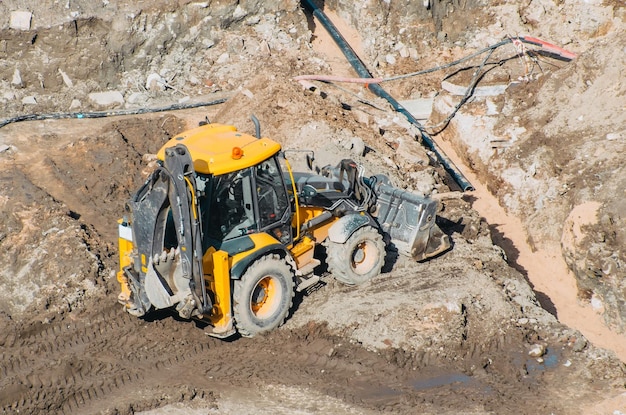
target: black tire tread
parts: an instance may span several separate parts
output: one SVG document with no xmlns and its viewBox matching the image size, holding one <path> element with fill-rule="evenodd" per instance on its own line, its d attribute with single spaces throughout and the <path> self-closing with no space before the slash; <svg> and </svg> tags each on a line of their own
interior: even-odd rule
<svg viewBox="0 0 626 415">
<path fill-rule="evenodd" d="M 328 269 L 335 279 L 345 285 L 350 286 L 360 285 L 366 281 L 356 281 L 352 276 L 353 272 L 350 266 L 349 261 L 346 257 L 346 245 L 352 241 L 366 236 L 373 241 L 381 254 L 379 271 L 374 275 L 378 275 L 384 263 L 385 251 L 385 245 L 381 234 L 374 228 L 370 226 L 365 226 L 356 230 L 344 244 L 336 243 L 329 240 L 325 242 L 327 257 L 327 261 Z"/>
</svg>

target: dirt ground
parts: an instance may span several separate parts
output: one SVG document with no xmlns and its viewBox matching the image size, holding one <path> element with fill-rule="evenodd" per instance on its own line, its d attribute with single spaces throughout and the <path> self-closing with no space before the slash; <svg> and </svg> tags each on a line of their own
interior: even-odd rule
<svg viewBox="0 0 626 415">
<path fill-rule="evenodd" d="M 539 63 L 500 49 L 480 86 L 508 85 L 503 95 L 472 98 L 437 139 L 475 183 L 477 191 L 458 196 L 456 185 L 419 141 L 419 131 L 363 86 L 315 82 L 303 85 L 291 79 L 301 74 L 355 75 L 316 21 L 294 1 L 167 1 L 0 1 L 0 99 L 7 119 L 18 115 L 144 108 L 228 98 L 224 104 L 181 111 L 94 119 L 58 119 L 12 123 L 0 128 L 0 414 L 24 414 L 380 414 L 626 414 L 623 284 L 625 262 L 623 185 L 624 117 L 624 8 L 620 1 L 530 1 L 523 5 L 503 0 L 487 7 L 479 1 L 363 2 L 326 1 L 325 8 L 375 76 L 386 77 L 428 68 L 457 59 L 508 36 L 525 33 L 546 39 L 580 55 L 570 63 L 542 55 Z M 427 194 L 443 195 L 438 223 L 453 241 L 453 250 L 421 264 L 389 252 L 383 274 L 357 289 L 343 286 L 326 273 L 315 290 L 299 296 L 288 322 L 267 336 L 222 341 L 206 336 L 202 326 L 162 311 L 138 320 L 117 305 L 117 223 L 127 199 L 146 177 L 155 153 L 169 138 L 206 118 L 252 132 L 251 113 L 261 120 L 263 134 L 278 140 L 287 149 L 313 149 L 320 166 L 349 156 L 365 166 L 367 173 L 387 173 L 396 186 Z M 430 130 L 461 98 L 442 88 L 442 80 L 466 85 L 481 59 L 464 67 L 382 84 L 398 99 L 434 98 L 433 115 L 424 125 Z M 15 11 L 30 12 L 27 28 L 16 19 Z"/>
</svg>

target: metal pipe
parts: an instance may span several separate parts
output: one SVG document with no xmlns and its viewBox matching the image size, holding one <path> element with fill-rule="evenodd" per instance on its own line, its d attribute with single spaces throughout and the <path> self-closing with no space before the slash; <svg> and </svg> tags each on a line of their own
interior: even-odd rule
<svg viewBox="0 0 626 415">
<path fill-rule="evenodd" d="M 314 218 L 304 223 L 301 227 L 301 231 L 304 232 L 309 229 L 322 223 L 332 218 L 333 216 L 332 212 L 328 211 L 326 211 Z"/>
<path fill-rule="evenodd" d="M 261 137 L 261 130 L 260 123 L 257 117 L 253 114 L 252 113 L 250 117 L 255 127 L 255 135 L 257 139 L 260 139 Z"/>
<path fill-rule="evenodd" d="M 418 120 L 386 91 L 379 84 L 369 84 L 368 89 L 378 96 L 387 100 L 396 111 L 406 116 L 409 122 L 414 125 L 420 130 L 421 136 L 423 141 L 430 150 L 434 152 L 438 160 L 441 164 L 463 191 L 475 190 L 469 181 L 439 147 L 436 143 L 424 130 L 424 128 Z M 371 74 L 335 26 L 328 18 L 324 12 L 315 4 L 313 0 L 301 0 L 305 5 L 325 28 L 341 50 L 351 65 L 360 77 L 365 78 L 372 78 Z"/>
</svg>

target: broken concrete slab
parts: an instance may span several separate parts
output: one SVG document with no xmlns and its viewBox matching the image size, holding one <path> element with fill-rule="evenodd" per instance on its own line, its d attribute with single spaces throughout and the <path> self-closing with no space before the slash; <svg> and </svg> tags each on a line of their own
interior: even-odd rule
<svg viewBox="0 0 626 415">
<path fill-rule="evenodd" d="M 433 98 L 420 98 L 416 99 L 408 100 L 398 102 L 419 121 L 423 121 L 427 120 L 430 116 L 432 112 Z"/>
<path fill-rule="evenodd" d="M 474 87 L 472 95 L 475 96 L 494 96 L 501 95 L 505 93 L 510 84 L 499 84 L 495 85 L 491 85 L 479 86 Z M 452 83 L 448 81 L 443 81 L 441 85 L 443 89 L 453 95 L 462 96 L 466 94 L 468 87 L 463 85 L 457 85 Z"/>
<path fill-rule="evenodd" d="M 11 29 L 22 30 L 26 30 L 24 31 L 30 30 L 32 17 L 32 13 L 28 11 L 12 11 L 10 17 L 10 21 L 9 26 Z"/>
<path fill-rule="evenodd" d="M 36 105 L 37 103 L 36 98 L 33 96 L 24 96 L 26 97 L 22 98 L 22 104 L 27 105 Z"/>
<path fill-rule="evenodd" d="M 94 103 L 98 105 L 105 106 L 109 106 L 115 104 L 124 104 L 124 99 L 122 94 L 118 91 L 107 91 L 103 92 L 99 92 L 91 93 L 88 96 L 90 100 Z"/>
</svg>

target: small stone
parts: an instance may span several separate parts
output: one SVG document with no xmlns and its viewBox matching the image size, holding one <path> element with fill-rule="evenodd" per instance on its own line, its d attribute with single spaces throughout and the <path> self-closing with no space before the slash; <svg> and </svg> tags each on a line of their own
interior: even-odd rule
<svg viewBox="0 0 626 415">
<path fill-rule="evenodd" d="M 396 63 L 396 59 L 394 55 L 392 54 L 387 54 L 385 58 L 385 60 L 388 64 L 392 65 Z"/>
<path fill-rule="evenodd" d="M 37 104 L 36 98 L 33 96 L 27 96 L 22 99 L 22 104 L 27 105 L 33 105 Z"/>
<path fill-rule="evenodd" d="M 602 300 L 597 296 L 594 294 L 593 294 L 590 301 L 591 307 L 595 310 L 600 310 L 604 308 Z"/>
<path fill-rule="evenodd" d="M 71 102 L 69 109 L 71 110 L 78 109 L 82 106 L 82 105 L 81 101 L 77 99 L 73 99 Z"/>
<path fill-rule="evenodd" d="M 546 351 L 546 349 L 544 345 L 538 344 L 534 344 L 529 352 L 528 351 L 529 356 L 534 357 L 540 357 L 544 355 Z"/>
<path fill-rule="evenodd" d="M 90 93 L 88 96 L 91 101 L 98 105 L 105 106 L 116 104 L 124 104 L 124 99 L 122 94 L 118 91 L 108 91 L 102 92 Z"/>
<path fill-rule="evenodd" d="M 572 363 L 571 362 L 570 360 L 566 360 L 566 362 L 562 365 L 566 367 L 570 367 Z"/>
<path fill-rule="evenodd" d="M 10 148 L 10 146 L 4 144 L 0 144 L 0 153 L 3 153 L 9 150 Z"/>
<path fill-rule="evenodd" d="M 152 73 L 147 77 L 145 87 L 147 90 L 154 91 L 161 91 L 165 90 L 165 81 L 162 77 L 162 76 L 156 73 Z"/>
<path fill-rule="evenodd" d="M 610 133 L 606 135 L 606 139 L 611 141 L 614 140 L 618 140 L 621 138 L 621 134 L 619 133 Z"/>
<path fill-rule="evenodd" d="M 258 15 L 254 15 L 247 18 L 244 23 L 249 26 L 252 26 L 257 24 L 260 22 L 260 18 Z"/>
<path fill-rule="evenodd" d="M 202 40 L 202 43 L 207 49 L 212 47 L 215 45 L 215 41 L 212 39 L 206 38 Z"/>
<path fill-rule="evenodd" d="M 233 18 L 236 19 L 242 18 L 248 14 L 248 12 L 239 5 L 237 5 L 235 10 L 233 13 Z"/>
<path fill-rule="evenodd" d="M 608 275 L 612 275 L 616 273 L 618 268 L 618 265 L 613 259 L 609 258 L 607 260 L 606 258 L 602 266 L 602 270 L 603 274 Z"/>
<path fill-rule="evenodd" d="M 521 318 L 516 322 L 521 325 L 525 325 L 529 323 L 529 319 L 527 318 Z"/>
<path fill-rule="evenodd" d="M 572 347 L 572 350 L 575 352 L 581 352 L 587 347 L 587 343 L 586 339 L 582 338 L 578 338 L 574 343 Z"/>
<path fill-rule="evenodd" d="M 445 41 L 447 37 L 447 33 L 442 31 L 441 31 L 437 33 L 437 39 L 439 42 L 443 42 Z"/>
<path fill-rule="evenodd" d="M 416 48 L 411 47 L 409 48 L 408 49 L 410 59 L 417 60 L 419 56 L 418 57 L 418 52 Z"/>
<path fill-rule="evenodd" d="M 147 100 L 148 99 L 147 94 L 142 93 L 138 92 L 134 92 L 127 98 L 127 102 L 131 104 L 144 104 Z"/>
<path fill-rule="evenodd" d="M 67 87 L 71 88 L 73 87 L 73 83 L 72 81 L 66 73 L 59 68 L 58 69 L 59 74 L 62 76 L 63 81 Z"/>
<path fill-rule="evenodd" d="M 271 51 L 268 42 L 265 40 L 263 40 L 260 45 L 259 48 L 262 54 L 266 56 L 271 56 Z"/>
<path fill-rule="evenodd" d="M 358 156 L 363 156 L 365 152 L 366 147 L 365 144 L 361 138 L 357 137 L 353 137 L 350 141 L 350 148 L 353 153 L 354 154 Z"/>
<path fill-rule="evenodd" d="M 18 68 L 17 67 L 14 71 L 12 79 L 11 84 L 18 87 L 22 86 L 22 80 L 20 72 Z"/>
<path fill-rule="evenodd" d="M 254 94 L 248 89 L 244 88 L 245 89 L 241 89 L 241 93 L 250 99 L 252 99 L 254 98 Z"/>
<path fill-rule="evenodd" d="M 32 17 L 32 13 L 27 11 L 12 11 L 10 17 L 10 22 L 9 26 L 11 29 L 22 30 L 26 30 L 24 31 L 30 30 Z"/>
<path fill-rule="evenodd" d="M 218 58 L 216 62 L 218 64 L 225 64 L 230 59 L 230 55 L 226 52 L 223 52 Z"/>
<path fill-rule="evenodd" d="M 355 118 L 357 122 L 358 122 L 365 125 L 369 125 L 370 121 L 370 116 L 366 112 L 356 109 L 352 109 L 352 111 L 351 111 Z"/>
</svg>

